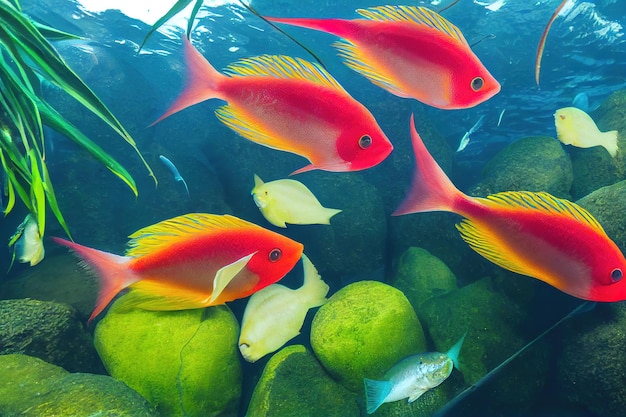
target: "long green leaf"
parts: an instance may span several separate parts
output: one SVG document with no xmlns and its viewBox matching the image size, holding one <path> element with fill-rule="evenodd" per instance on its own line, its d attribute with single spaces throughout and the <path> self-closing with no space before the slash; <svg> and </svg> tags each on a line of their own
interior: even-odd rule
<svg viewBox="0 0 626 417">
<path fill-rule="evenodd" d="M 139 50 L 141 50 L 151 35 L 159 28 L 170 19 L 185 8 L 192 0 L 178 0 L 166 14 L 156 21 L 148 33 L 140 46 Z M 195 0 L 199 3 L 202 3 L 203 0 Z"/>
<path fill-rule="evenodd" d="M 46 200 L 44 187 L 43 185 L 43 181 L 39 167 L 39 163 L 41 160 L 41 155 L 37 155 L 35 149 L 31 149 L 28 155 L 31 162 L 31 170 L 32 178 L 30 194 L 32 203 L 32 207 L 34 207 L 34 215 L 36 216 L 39 233 L 43 236 L 45 229 Z"/>
<path fill-rule="evenodd" d="M 61 212 L 54 191 L 51 180 L 49 176 L 48 170 L 44 160 L 42 160 L 41 168 L 43 176 L 43 183 L 44 189 L 49 206 L 55 215 L 56 219 L 63 228 L 68 237 L 72 239 L 69 229 Z M 44 230 L 40 231 L 41 236 L 43 236 L 43 231 Z"/>
</svg>

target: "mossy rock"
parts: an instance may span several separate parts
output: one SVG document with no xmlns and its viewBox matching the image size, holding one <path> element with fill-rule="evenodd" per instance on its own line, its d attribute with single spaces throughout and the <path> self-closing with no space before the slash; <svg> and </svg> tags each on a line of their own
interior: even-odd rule
<svg viewBox="0 0 626 417">
<path fill-rule="evenodd" d="M 498 366 L 530 341 L 521 336 L 527 314 L 509 299 L 493 291 L 491 278 L 484 278 L 460 289 L 432 298 L 423 304 L 423 314 L 420 318 L 432 339 L 437 351 L 445 352 L 454 344 L 463 333 L 468 332 L 459 355 L 460 368 L 465 384 L 458 380 L 459 386 L 450 388 L 457 391 L 468 385 L 477 383 L 490 371 Z M 547 356 L 545 351 L 546 345 L 532 351 L 524 361 L 516 361 L 514 367 L 511 363 L 506 371 L 510 378 L 500 379 L 498 401 L 505 404 L 513 405 L 521 410 L 535 402 L 544 387 L 548 372 Z M 517 279 L 512 274 L 511 279 Z"/>
<path fill-rule="evenodd" d="M 426 351 L 426 344 L 421 325 L 410 303 L 401 291 L 386 284 L 374 281 L 361 281 L 346 286 L 332 296 L 327 303 L 320 308 L 313 319 L 311 334 L 311 345 L 316 356 L 332 377 L 354 392 L 363 392 L 363 377 L 376 378 L 381 376 L 401 359 L 409 355 Z"/>
<path fill-rule="evenodd" d="M 483 196 L 505 191 L 544 191 L 561 198 L 571 198 L 569 194 L 573 179 L 572 163 L 558 140 L 550 137 L 524 137 L 512 143 L 499 152 L 488 162 L 483 171 L 483 180 L 470 190 L 470 195 Z"/>
<path fill-rule="evenodd" d="M 292 345 L 281 350 L 272 357 L 266 365 L 262 375 L 255 389 L 247 412 L 247 416 L 262 417 L 316 417 L 320 416 L 331 417 L 358 417 L 360 413 L 355 394 L 349 391 L 336 382 L 332 380 L 312 354 L 303 345 Z"/>
<path fill-rule="evenodd" d="M 85 330 L 75 309 L 68 305 L 60 303 L 27 299 L 17 299 L 15 300 L 0 300 L 0 354 L 12 354 L 19 353 L 40 358 L 45 361 L 62 367 L 72 372 L 85 372 L 104 373 L 103 367 L 93 346 L 91 335 Z"/>
<path fill-rule="evenodd" d="M 421 248 L 411 247 L 402 255 L 398 261 L 397 268 L 395 275 L 392 279 L 392 285 L 403 292 L 412 305 L 419 318 L 420 314 L 420 307 L 423 302 L 435 296 L 457 289 L 457 284 L 455 275 L 450 270 L 440 259 L 432 255 L 427 251 Z"/>
<path fill-rule="evenodd" d="M 202 309 L 164 312 L 140 310 L 116 311 L 115 303 L 105 318 L 98 323 L 95 334 L 95 346 L 110 375 L 124 382 L 143 396 L 167 416 L 223 416 L 236 414 L 240 395 L 242 374 L 237 345 L 239 326 L 236 319 L 228 307 L 218 306 Z"/>
<path fill-rule="evenodd" d="M 37 358 L 19 354 L 0 355 L 0 416 L 23 416 L 27 417 L 56 416 L 148 417 L 159 416 L 146 400 L 122 382 L 108 376 L 78 373 L 72 374 L 59 367 L 45 362 Z"/>
<path fill-rule="evenodd" d="M 607 234 L 618 246 L 623 253 L 626 253 L 626 212 L 623 207 L 626 207 L 626 181 L 619 182 L 599 189 L 578 200 L 577 204 L 586 209 L 598 220 Z"/>
</svg>

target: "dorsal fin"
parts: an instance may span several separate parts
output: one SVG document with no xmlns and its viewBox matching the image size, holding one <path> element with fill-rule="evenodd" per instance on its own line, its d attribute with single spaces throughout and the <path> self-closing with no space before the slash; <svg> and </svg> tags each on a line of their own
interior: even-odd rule
<svg viewBox="0 0 626 417">
<path fill-rule="evenodd" d="M 268 76 L 278 78 L 296 79 L 309 81 L 342 91 L 344 91 L 343 87 L 325 70 L 320 66 L 314 63 L 299 58 L 280 55 L 263 55 L 255 57 L 241 59 L 227 66 L 224 72 L 231 76 Z"/>
<path fill-rule="evenodd" d="M 458 40 L 467 46 L 468 44 L 462 33 L 457 27 L 437 13 L 429 9 L 423 7 L 409 6 L 380 6 L 364 9 L 357 9 L 357 13 L 369 20 L 411 22 L 416 24 L 425 25 L 444 33 Z"/>
<path fill-rule="evenodd" d="M 502 205 L 507 205 L 516 208 L 524 208 L 532 210 L 537 210 L 550 213 L 567 215 L 588 225 L 601 234 L 605 235 L 604 229 L 591 213 L 574 203 L 563 199 L 557 198 L 545 192 L 502 192 L 487 196 L 487 200 Z"/>
<path fill-rule="evenodd" d="M 170 245 L 175 242 L 179 242 L 182 237 L 200 233 L 205 234 L 217 233 L 227 229 L 234 229 L 244 227 L 258 227 L 258 226 L 230 215 L 220 215 L 200 213 L 193 213 L 169 219 L 141 229 L 131 234 L 126 253 L 127 256 L 136 257 L 141 256 Z"/>
</svg>

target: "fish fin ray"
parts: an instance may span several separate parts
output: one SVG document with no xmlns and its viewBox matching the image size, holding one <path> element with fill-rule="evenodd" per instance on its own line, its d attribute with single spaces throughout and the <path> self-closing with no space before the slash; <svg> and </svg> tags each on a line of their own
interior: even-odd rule
<svg viewBox="0 0 626 417">
<path fill-rule="evenodd" d="M 412 394 L 408 399 L 408 402 L 411 403 L 413 402 L 423 395 L 427 390 L 424 390 L 420 389 Z"/>
<path fill-rule="evenodd" d="M 247 264 L 250 260 L 257 252 L 256 251 L 246 256 L 241 258 L 236 261 L 224 266 L 217 271 L 213 283 L 213 290 L 208 304 L 214 303 L 217 298 L 221 295 L 223 291 L 234 278 Z"/>
<path fill-rule="evenodd" d="M 128 244 L 126 256 L 137 257 L 151 253 L 162 248 L 170 246 L 172 243 L 180 241 L 181 237 L 196 235 L 200 233 L 205 234 L 217 234 L 226 229 L 235 229 L 243 227 L 252 227 L 257 228 L 258 226 L 230 215 L 219 215 L 203 213 L 192 213 L 165 220 L 150 226 L 145 227 L 135 232 L 128 237 L 131 238 Z"/>
<path fill-rule="evenodd" d="M 363 56 L 359 47 L 351 42 L 347 41 L 337 41 L 332 44 L 338 51 L 339 56 L 343 59 L 345 64 L 350 68 L 365 77 L 371 82 L 379 87 L 384 89 L 397 96 L 405 98 L 410 97 L 410 94 L 397 84 L 393 78 L 385 76 L 380 69 L 375 68 L 366 62 L 370 61 Z"/>
<path fill-rule="evenodd" d="M 364 377 L 364 381 L 366 398 L 367 413 L 370 414 L 374 413 L 384 402 L 386 398 L 391 391 L 392 387 L 392 382 L 386 381 L 372 380 Z"/>
<path fill-rule="evenodd" d="M 604 229 L 591 213 L 573 202 L 555 197 L 548 193 L 544 192 L 509 191 L 494 194 L 487 197 L 487 202 L 495 203 L 500 206 L 509 206 L 517 208 L 522 208 L 571 217 L 586 224 L 602 235 L 606 235 Z"/>
<path fill-rule="evenodd" d="M 123 312 L 137 308 L 152 311 L 172 311 L 207 307 L 208 303 L 206 301 L 209 295 L 174 287 L 163 283 L 151 280 L 142 280 L 130 286 L 130 291 L 126 294 L 118 299 L 113 307 L 115 311 Z"/>
<path fill-rule="evenodd" d="M 382 21 L 388 21 L 409 22 L 430 27 L 450 36 L 469 46 L 461 31 L 456 26 L 434 11 L 424 7 L 408 6 L 380 6 L 364 9 L 357 9 L 357 13 L 369 20 Z"/>
<path fill-rule="evenodd" d="M 278 78 L 294 79 L 313 82 L 340 91 L 345 91 L 343 87 L 325 70 L 320 66 L 314 63 L 299 58 L 280 55 L 262 55 L 260 56 L 241 59 L 227 66 L 224 72 L 233 77 L 240 76 L 266 76 Z"/>
</svg>

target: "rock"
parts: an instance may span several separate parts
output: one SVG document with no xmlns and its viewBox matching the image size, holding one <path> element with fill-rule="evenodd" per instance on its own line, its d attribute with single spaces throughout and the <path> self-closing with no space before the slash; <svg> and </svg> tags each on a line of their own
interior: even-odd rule
<svg viewBox="0 0 626 417">
<path fill-rule="evenodd" d="M 623 358 L 623 354 L 626 349 L 626 334 L 624 330 L 626 323 L 626 306 L 622 303 L 597 304 L 593 312 L 572 318 L 564 326 L 560 346 L 562 351 L 557 355 L 558 361 L 557 383 L 559 396 L 571 403 L 582 407 L 593 415 L 608 416 L 616 416 L 623 415 L 626 404 L 626 388 L 623 383 L 626 372 L 626 363 Z"/>
<path fill-rule="evenodd" d="M 412 305 L 418 316 L 421 317 L 420 308 L 423 302 L 435 296 L 457 289 L 456 277 L 442 261 L 424 249 L 412 247 L 407 250 L 399 259 L 395 275 L 392 279 L 393 286 L 403 292 Z"/>
<path fill-rule="evenodd" d="M 363 392 L 363 377 L 376 378 L 381 376 L 401 359 L 412 354 L 426 351 L 426 344 L 420 323 L 411 305 L 402 292 L 388 285 L 374 281 L 361 281 L 349 285 L 338 291 L 317 312 L 313 320 L 311 331 L 311 345 L 316 356 L 332 377 L 354 392 Z"/>
<path fill-rule="evenodd" d="M 358 417 L 360 414 L 355 395 L 330 378 L 324 369 L 310 352 L 303 345 L 292 345 L 281 350 L 272 357 L 266 365 L 252 396 L 247 413 L 248 416 L 263 417 L 304 417 L 308 416 L 313 417 L 321 416 L 330 417 Z"/>
<path fill-rule="evenodd" d="M 561 198 L 571 199 L 569 192 L 572 185 L 573 178 L 572 165 L 568 156 L 558 140 L 548 137 L 526 137 L 512 143 L 498 153 L 488 162 L 483 171 L 483 180 L 469 190 L 469 194 L 482 197 L 504 191 L 544 191 Z"/>
<path fill-rule="evenodd" d="M 622 181 L 615 184 L 601 188 L 591 193 L 577 201 L 580 206 L 588 210 L 600 223 L 607 234 L 618 246 L 623 253 L 626 253 L 626 222 L 626 213 L 623 208 L 626 203 L 626 181 Z"/>
<path fill-rule="evenodd" d="M 445 352 L 454 344 L 463 333 L 468 332 L 459 356 L 460 368 L 465 383 L 455 388 L 449 384 L 448 389 L 456 390 L 479 381 L 487 372 L 495 368 L 529 341 L 520 336 L 526 313 L 510 300 L 494 292 L 491 288 L 491 279 L 485 278 L 464 287 L 430 299 L 423 304 L 421 320 L 426 330 L 432 339 L 437 351 Z M 512 377 L 499 381 L 500 388 L 507 386 L 510 389 L 502 389 L 497 401 L 520 410 L 534 403 L 544 387 L 548 370 L 545 349 L 535 349 L 525 360 L 512 363 L 507 371 Z"/>
<path fill-rule="evenodd" d="M 108 376 L 78 373 L 72 374 L 59 367 L 29 356 L 17 354 L 0 355 L 0 415 L 7 416 L 17 415 L 27 417 L 52 416 L 153 417 L 160 416 L 141 396 L 123 383 Z"/>
<path fill-rule="evenodd" d="M 93 347 L 91 336 L 84 328 L 75 309 L 69 305 L 28 299 L 0 300 L 0 354 L 14 354 L 19 353 L 40 358 L 45 361 L 62 367 L 70 371 L 93 372 L 105 372 Z"/>
<path fill-rule="evenodd" d="M 239 327 L 236 319 L 227 306 L 217 306 L 204 309 L 161 312 L 143 310 L 115 311 L 115 303 L 107 315 L 98 323 L 95 334 L 95 346 L 111 376 L 124 382 L 139 393 L 167 416 L 223 416 L 236 414 L 240 397 L 242 373 L 237 346 Z"/>
</svg>

